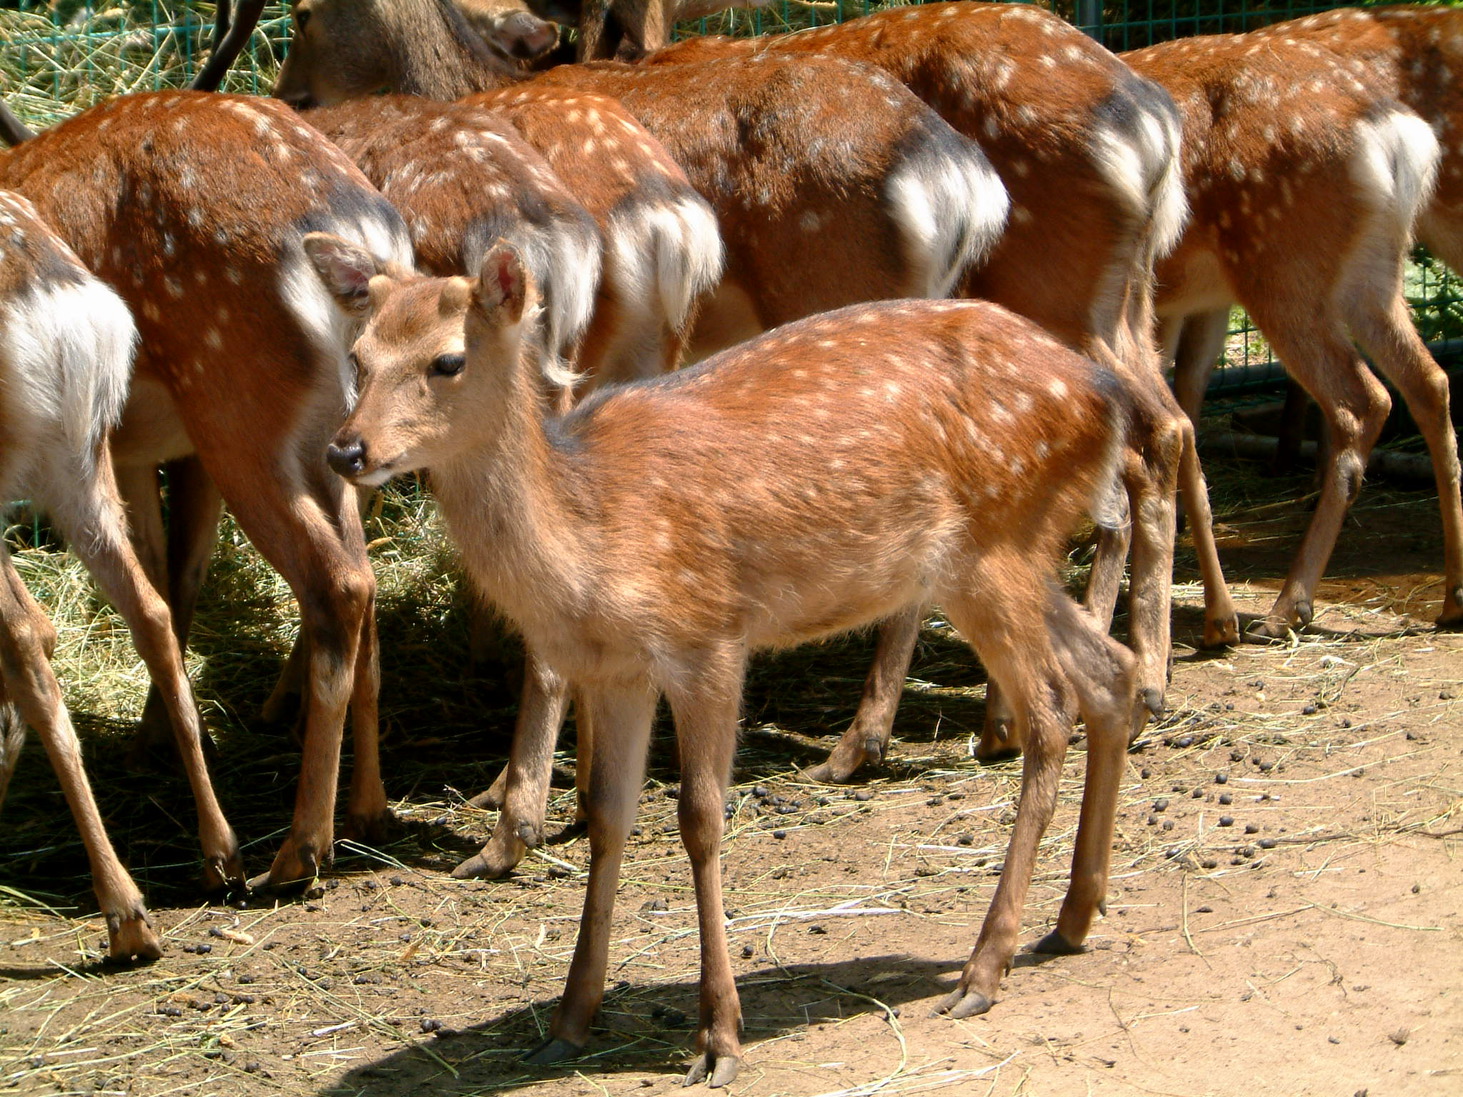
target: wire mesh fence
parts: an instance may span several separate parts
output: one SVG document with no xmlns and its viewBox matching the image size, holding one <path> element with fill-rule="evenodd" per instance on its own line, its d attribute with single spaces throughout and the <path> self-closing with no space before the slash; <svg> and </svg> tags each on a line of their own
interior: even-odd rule
<svg viewBox="0 0 1463 1097">
<path fill-rule="evenodd" d="M 21 118 L 36 126 L 48 125 L 108 97 L 132 91 L 183 86 L 190 80 L 213 39 L 215 5 L 191 0 L 132 0 L 110 5 L 87 0 L 10 0 L 0 4 L 0 93 Z M 1190 35 L 1241 31 L 1331 8 L 1336 4 L 1249 0 L 1037 0 L 1117 52 Z M 681 34 L 712 32 L 751 35 L 795 30 L 845 20 L 893 5 L 872 0 L 775 0 L 761 7 L 736 9 L 681 27 Z M 1463 338 L 1463 280 L 1418 248 L 1409 271 L 1407 293 L 1419 330 L 1440 356 L 1455 357 Z M 1240 310 L 1235 310 L 1223 366 L 1211 382 L 1211 396 L 1224 397 L 1274 385 L 1284 372 L 1271 359 L 1268 345 Z M 288 41 L 288 4 L 269 3 L 251 42 L 227 79 L 226 90 L 259 94 L 269 90 Z"/>
</svg>

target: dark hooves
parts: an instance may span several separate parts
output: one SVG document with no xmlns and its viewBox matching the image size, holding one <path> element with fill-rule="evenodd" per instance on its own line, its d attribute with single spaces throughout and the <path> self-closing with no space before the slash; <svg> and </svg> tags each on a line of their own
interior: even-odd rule
<svg viewBox="0 0 1463 1097">
<path fill-rule="evenodd" d="M 954 1019 L 962 1019 L 983 1014 L 989 1011 L 994 1003 L 992 999 L 977 991 L 968 991 L 961 986 L 940 1001 L 931 1016 L 947 1015 Z"/>
<path fill-rule="evenodd" d="M 683 1086 L 691 1086 L 705 1081 L 710 1088 L 721 1088 L 731 1083 L 737 1076 L 740 1065 L 740 1059 L 733 1056 L 712 1056 L 709 1052 L 701 1055 L 693 1062 L 682 1083 Z"/>
<path fill-rule="evenodd" d="M 542 1066 L 551 1065 L 579 1057 L 583 1052 L 583 1047 L 556 1037 L 548 1040 L 524 1056 L 522 1061 L 528 1064 Z"/>
<path fill-rule="evenodd" d="M 1048 955 L 1070 955 L 1079 954 L 1087 950 L 1084 944 L 1072 944 L 1058 930 L 1053 930 L 1037 942 L 1031 948 L 1031 952 Z"/>
<path fill-rule="evenodd" d="M 514 866 L 513 864 L 503 866 L 487 858 L 480 852 L 457 865 L 449 874 L 456 879 L 497 879 L 507 876 Z"/>
</svg>

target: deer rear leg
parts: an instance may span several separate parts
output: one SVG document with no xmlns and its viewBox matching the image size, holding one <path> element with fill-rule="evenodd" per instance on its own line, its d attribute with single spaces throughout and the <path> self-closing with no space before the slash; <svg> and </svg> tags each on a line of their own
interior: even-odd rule
<svg viewBox="0 0 1463 1097">
<path fill-rule="evenodd" d="M 1384 423 L 1391 402 L 1384 388 L 1363 364 L 1337 323 L 1322 316 L 1308 325 L 1267 325 L 1260 305 L 1251 310 L 1292 375 L 1321 406 L 1329 442 L 1329 463 L 1323 471 L 1319 501 L 1281 590 L 1266 619 L 1253 624 L 1251 632 L 1260 638 L 1280 638 L 1290 629 L 1308 626 L 1314 614 L 1314 593 L 1337 540 L 1345 515 L 1361 488 L 1367 458 Z"/>
<path fill-rule="evenodd" d="M 879 627 L 875 658 L 867 676 L 855 718 L 825 762 L 808 771 L 807 776 L 812 780 L 837 784 L 847 783 L 864 763 L 876 764 L 884 758 L 891 737 L 893 724 L 922 622 L 923 608 L 915 606 L 883 622 Z"/>
<path fill-rule="evenodd" d="M 958 1018 L 987 1012 L 993 1003 L 1001 980 L 1014 956 L 1024 902 L 1033 872 L 1040 840 L 1054 811 L 1072 707 L 1053 629 L 1076 621 L 1082 629 L 1100 635 L 1090 617 L 1056 600 L 1065 598 L 1045 576 L 1035 574 L 1031 563 L 1003 553 L 1003 559 L 983 562 L 1002 583 L 982 582 L 971 587 L 981 589 L 981 597 L 946 598 L 943 606 L 995 678 L 1007 683 L 1008 695 L 1025 745 L 1020 805 L 995 897 L 955 990 L 936 1007 Z M 1133 662 L 1129 654 L 1125 664 L 1128 682 L 1116 684 L 1112 692 L 1131 697 Z M 1028 599 L 1035 593 L 1040 600 L 1022 602 L 1023 589 Z M 1124 722 L 1121 733 L 1125 740 L 1128 724 Z"/>
<path fill-rule="evenodd" d="M 12 703 L 22 719 L 38 731 L 57 776 L 88 855 L 95 892 L 107 925 L 110 957 L 118 962 L 153 961 L 161 956 L 161 946 L 152 929 L 140 890 L 122 865 L 108 837 L 82 764 L 80 746 L 43 646 L 49 623 L 35 616 L 33 606 L 14 597 L 14 585 L 19 583 L 7 551 L 0 545 L 0 567 L 8 573 L 0 586 L 0 674 L 3 678 L 7 708 Z"/>
<path fill-rule="evenodd" d="M 740 1033 L 743 1021 L 727 948 L 721 874 L 720 847 L 724 825 L 724 806 L 736 742 L 740 700 L 742 664 L 734 658 L 731 666 L 704 667 L 690 679 L 696 683 L 696 692 L 670 695 L 681 759 L 681 783 L 678 804 L 678 820 L 682 841 L 691 862 L 697 905 L 701 952 L 699 1020 L 696 1057 L 685 1078 L 685 1085 L 706 1081 L 713 1089 L 727 1085 L 737 1076 L 741 1058 Z"/>
<path fill-rule="evenodd" d="M 508 764 L 494 787 L 502 783 L 500 819 L 489 840 L 477 854 L 459 864 L 451 873 L 455 878 L 502 877 L 519 864 L 528 848 L 536 847 L 542 840 L 555 744 L 567 707 L 569 692 L 567 683 L 540 659 L 529 652 L 525 661 L 524 685 Z M 580 748 L 581 770 L 588 771 L 587 756 L 592 746 L 582 741 Z"/>
<path fill-rule="evenodd" d="M 548 1040 L 526 1057 L 526 1062 L 543 1065 L 576 1056 L 587 1044 L 591 1025 L 603 999 L 613 907 L 624 850 L 638 804 L 657 696 L 646 682 L 582 687 L 581 699 L 595 722 L 589 828 L 591 863 L 579 933 L 562 1000 L 551 1023 Z"/>
<path fill-rule="evenodd" d="M 203 455 L 211 475 L 250 541 L 290 585 L 302 612 L 302 632 L 307 639 L 306 734 L 291 829 L 267 873 L 250 882 L 252 886 L 280 889 L 308 885 L 332 856 L 335 803 L 346 710 L 361 682 L 357 662 L 362 650 L 365 617 L 373 605 L 374 580 L 366 554 L 356 497 L 313 453 L 293 464 L 273 458 L 264 469 L 248 450 Z M 363 801 L 386 804 L 384 789 L 378 789 Z M 374 750 L 375 734 L 363 737 Z M 364 717 L 374 718 L 373 706 Z"/>
<path fill-rule="evenodd" d="M 1179 483 L 1183 513 L 1191 532 L 1205 598 L 1205 621 L 1201 646 L 1210 649 L 1232 645 L 1239 640 L 1238 617 L 1221 568 L 1212 527 L 1212 513 L 1197 451 L 1195 436 L 1208 383 L 1219 361 L 1228 331 L 1228 309 L 1216 309 L 1166 323 L 1165 356 L 1174 363 L 1174 398 L 1189 422 L 1179 466 Z"/>
<path fill-rule="evenodd" d="M 180 650 L 185 651 L 197 602 L 217 540 L 223 507 L 221 498 L 197 458 L 189 457 L 167 464 L 169 525 L 166 534 L 166 566 L 161 576 L 148 569 L 148 577 L 159 592 L 166 592 L 173 628 Z M 172 732 L 168 706 L 156 684 L 149 690 L 138 731 L 138 747 L 155 748 Z M 119 483 L 134 484 L 128 505 L 133 515 L 141 515 L 145 508 L 157 509 L 156 476 L 139 477 L 131 474 L 125 481 L 119 476 Z M 150 500 L 136 498 L 136 492 L 150 485 L 154 497 Z M 213 746 L 205 730 L 204 743 L 206 751 Z M 143 520 L 151 527 L 152 517 Z"/>
<path fill-rule="evenodd" d="M 1387 302 L 1363 303 L 1352 318 L 1352 330 L 1382 372 L 1395 384 L 1427 443 L 1436 481 L 1444 538 L 1444 602 L 1436 624 L 1445 628 L 1463 628 L 1463 498 L 1461 494 L 1458 440 L 1451 421 L 1449 379 L 1418 336 L 1400 292 Z"/>
<path fill-rule="evenodd" d="M 203 744 L 206 736 L 183 662 L 182 649 L 167 605 L 148 579 L 126 536 L 122 509 L 110 460 L 99 454 L 94 480 L 51 492 L 53 512 L 72 549 L 88 568 L 103 595 L 111 601 L 128 623 L 136 649 L 146 665 L 168 722 L 197 806 L 206 887 L 214 890 L 243 886 L 245 877 L 238 842 L 220 807 L 209 776 Z"/>
</svg>

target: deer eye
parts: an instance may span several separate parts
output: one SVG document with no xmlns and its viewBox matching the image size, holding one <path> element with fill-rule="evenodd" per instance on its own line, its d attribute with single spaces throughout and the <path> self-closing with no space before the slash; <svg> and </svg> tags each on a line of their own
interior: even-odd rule
<svg viewBox="0 0 1463 1097">
<path fill-rule="evenodd" d="M 439 355 L 431 364 L 429 371 L 430 376 L 450 377 L 459 374 L 465 366 L 465 355 L 461 353 Z"/>
</svg>

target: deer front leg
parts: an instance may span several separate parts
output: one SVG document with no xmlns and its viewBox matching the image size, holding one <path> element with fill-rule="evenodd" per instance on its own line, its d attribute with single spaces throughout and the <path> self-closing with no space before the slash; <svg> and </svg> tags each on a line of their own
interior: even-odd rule
<svg viewBox="0 0 1463 1097">
<path fill-rule="evenodd" d="M 1076 696 L 1078 709 L 1087 727 L 1087 770 L 1069 886 L 1055 929 L 1034 946 L 1035 951 L 1058 954 L 1080 952 L 1094 917 L 1105 909 L 1116 810 L 1128 741 L 1146 721 L 1148 706 L 1139 688 L 1135 704 L 1135 685 L 1141 685 L 1141 661 L 1096 628 L 1063 598 L 1052 600 L 1053 639 L 1061 666 Z"/>
<path fill-rule="evenodd" d="M 500 877 L 512 870 L 522 859 L 527 849 L 538 845 L 542 839 L 555 744 L 566 711 L 569 693 L 567 683 L 540 659 L 529 652 L 525 662 L 524 685 L 509 761 L 495 788 L 502 784 L 500 819 L 492 835 L 477 855 L 463 861 L 451 872 L 455 878 Z M 581 742 L 581 768 L 586 768 L 590 748 Z"/>
<path fill-rule="evenodd" d="M 855 718 L 825 762 L 808 771 L 807 776 L 812 780 L 837 784 L 847 783 L 863 764 L 881 762 L 888 747 L 895 717 L 920 629 L 923 614 L 922 607 L 912 607 L 880 624 L 874 661 L 868 673 Z"/>
<path fill-rule="evenodd" d="M 1034 599 L 1044 598 L 1048 580 L 1032 574 L 1021 583 L 1022 561 L 1007 558 L 1008 574 L 995 560 L 986 562 L 1008 588 L 1000 591 L 991 581 L 971 584 L 983 597 L 946 598 L 944 609 L 993 675 L 1003 682 L 1024 744 L 1022 788 L 1018 813 L 996 893 L 976 943 L 955 990 L 939 1003 L 937 1011 L 961 1018 L 988 1012 L 1015 951 L 1021 916 L 1040 841 L 1054 811 L 1069 724 L 1063 681 L 1048 632 L 1047 608 Z"/>
<path fill-rule="evenodd" d="M 41 737 L 87 851 L 95 891 L 107 926 L 111 959 L 121 962 L 158 960 L 162 948 L 151 927 L 141 893 L 120 862 L 108 838 L 81 760 L 80 746 L 44 649 L 44 638 L 50 631 L 49 621 L 35 615 L 34 604 L 15 598 L 14 589 L 20 583 L 6 550 L 0 544 L 0 567 L 7 573 L 0 582 L 0 667 L 7 708 L 12 701 L 21 718 L 35 729 Z"/>
<path fill-rule="evenodd" d="M 561 1003 L 550 1026 L 550 1038 L 526 1057 L 527 1062 L 543 1066 L 578 1055 L 587 1043 L 591 1024 L 603 999 L 613 907 L 625 845 L 633 821 L 641 789 L 656 696 L 646 682 L 626 685 L 594 685 L 583 688 L 581 698 L 595 723 L 589 828 L 591 863 L 578 939 Z"/>
</svg>

